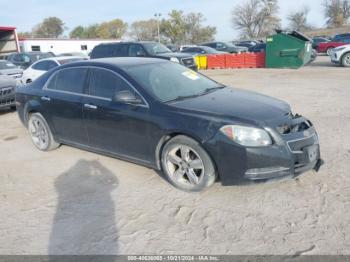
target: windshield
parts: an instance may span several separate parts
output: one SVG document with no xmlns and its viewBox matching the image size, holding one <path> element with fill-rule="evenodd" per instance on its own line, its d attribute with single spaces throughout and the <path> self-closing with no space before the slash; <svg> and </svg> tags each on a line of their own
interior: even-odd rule
<svg viewBox="0 0 350 262">
<path fill-rule="evenodd" d="M 8 61 L 0 61 L 0 70 L 9 69 L 14 69 L 18 67 L 16 66 L 12 63 Z"/>
<path fill-rule="evenodd" d="M 158 43 L 146 43 L 143 45 L 149 54 L 154 55 L 160 54 L 163 53 L 172 53 L 172 51 L 162 44 Z"/>
<path fill-rule="evenodd" d="M 170 62 L 165 62 L 161 63 L 157 63 L 141 65 L 127 69 L 127 73 L 132 77 L 149 93 L 158 100 L 162 102 L 167 102 L 203 95 L 223 87 L 222 85 L 198 73 L 178 64 Z"/>
</svg>

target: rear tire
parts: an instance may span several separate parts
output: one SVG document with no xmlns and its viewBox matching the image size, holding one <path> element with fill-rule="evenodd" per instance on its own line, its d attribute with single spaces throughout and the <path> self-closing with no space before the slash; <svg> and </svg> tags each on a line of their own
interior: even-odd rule
<svg viewBox="0 0 350 262">
<path fill-rule="evenodd" d="M 167 142 L 162 151 L 161 158 L 162 169 L 165 176 L 172 185 L 179 189 L 190 192 L 196 192 L 201 191 L 211 186 L 215 183 L 217 175 L 214 164 L 210 157 L 198 142 L 184 135 L 179 135 Z"/>
<path fill-rule="evenodd" d="M 59 147 L 60 144 L 55 141 L 53 137 L 52 133 L 46 121 L 43 116 L 39 113 L 34 113 L 29 116 L 28 125 L 28 130 L 30 134 L 33 143 L 36 147 L 37 148 L 42 151 L 50 151 L 55 149 Z"/>
<path fill-rule="evenodd" d="M 341 62 L 344 67 L 350 67 L 350 52 L 345 54 L 342 56 L 342 58 Z"/>
</svg>

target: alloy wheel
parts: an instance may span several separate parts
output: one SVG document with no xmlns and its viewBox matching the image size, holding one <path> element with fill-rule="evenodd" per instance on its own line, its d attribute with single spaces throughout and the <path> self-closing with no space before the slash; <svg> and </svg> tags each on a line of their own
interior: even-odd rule
<svg viewBox="0 0 350 262">
<path fill-rule="evenodd" d="M 48 147 L 49 139 L 49 135 L 44 124 L 40 119 L 35 117 L 35 118 L 30 119 L 29 124 L 29 131 L 33 142 L 39 149 L 43 150 Z"/>
<path fill-rule="evenodd" d="M 205 173 L 203 160 L 201 159 L 199 155 L 195 150 L 188 146 L 182 145 L 176 145 L 167 153 L 166 160 L 166 166 L 170 175 L 170 177 L 175 183 L 189 186 L 194 185 L 198 185 L 203 177 Z"/>
<path fill-rule="evenodd" d="M 350 54 L 348 54 L 344 56 L 343 61 L 344 66 L 349 67 L 350 65 Z"/>
</svg>

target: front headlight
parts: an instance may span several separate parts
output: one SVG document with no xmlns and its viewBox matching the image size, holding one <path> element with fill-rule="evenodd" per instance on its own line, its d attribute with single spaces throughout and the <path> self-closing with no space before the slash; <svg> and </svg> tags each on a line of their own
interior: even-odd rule
<svg viewBox="0 0 350 262">
<path fill-rule="evenodd" d="M 171 57 L 170 60 L 171 62 L 180 63 L 179 59 L 175 57 Z"/>
<path fill-rule="evenodd" d="M 269 135 L 265 130 L 257 128 L 243 126 L 233 125 L 228 125 L 221 128 L 220 131 L 229 138 L 235 142 L 241 145 L 246 146 L 257 147 L 264 146 L 268 146 L 272 144 L 272 141 Z"/>
</svg>

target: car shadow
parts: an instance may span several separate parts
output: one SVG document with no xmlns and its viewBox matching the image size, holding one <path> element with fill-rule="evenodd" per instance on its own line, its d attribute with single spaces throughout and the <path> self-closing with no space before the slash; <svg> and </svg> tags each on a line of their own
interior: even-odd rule
<svg viewBox="0 0 350 262">
<path fill-rule="evenodd" d="M 55 182 L 55 188 L 58 195 L 58 202 L 49 242 L 48 253 L 50 256 L 55 255 L 91 255 L 106 254 L 110 255 L 118 253 L 118 232 L 116 227 L 115 210 L 115 204 L 110 193 L 118 187 L 118 179 L 111 171 L 106 168 L 97 160 L 79 160 L 76 164 L 67 171 L 58 176 Z M 109 261 L 106 256 L 104 261 Z M 112 257 L 110 261 L 114 261 Z"/>
<path fill-rule="evenodd" d="M 1 108 L 0 111 L 0 115 L 3 115 L 9 113 L 15 112 L 16 110 L 17 109 L 13 108 L 7 107 L 9 108 Z"/>
</svg>

